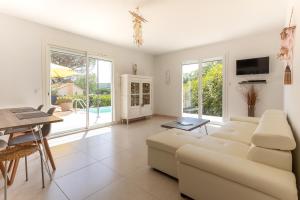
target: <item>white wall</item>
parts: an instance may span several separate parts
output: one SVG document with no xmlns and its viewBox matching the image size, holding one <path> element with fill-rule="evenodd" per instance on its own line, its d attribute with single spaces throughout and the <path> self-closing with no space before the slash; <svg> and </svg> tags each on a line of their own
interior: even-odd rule
<svg viewBox="0 0 300 200">
<path fill-rule="evenodd" d="M 297 3 L 295 5 L 294 17 L 294 21 L 297 26 L 295 40 L 296 38 L 296 45 L 294 51 L 294 55 L 293 69 L 292 67 L 293 73 L 293 85 L 286 85 L 284 88 L 284 108 L 288 115 L 289 121 L 292 127 L 295 139 L 296 139 L 297 145 L 296 151 L 294 151 L 293 159 L 294 169 L 296 173 L 298 186 L 300 182 L 300 124 L 300 69 L 300 29 L 299 31 L 300 25 L 300 1 L 292 1 Z M 287 16 L 288 20 L 290 17 L 290 9 Z"/>
<path fill-rule="evenodd" d="M 179 51 L 155 57 L 155 68 L 154 72 L 155 76 L 155 113 L 165 115 L 176 116 L 180 116 L 181 112 L 181 63 L 188 61 L 211 58 L 225 55 L 227 72 L 227 86 L 228 95 L 227 105 L 228 115 L 247 115 L 247 108 L 239 89 L 240 85 L 237 83 L 243 80 L 254 79 L 267 79 L 267 85 L 258 85 L 259 91 L 259 99 L 256 111 L 258 117 L 261 115 L 265 109 L 272 108 L 283 109 L 283 102 L 282 98 L 283 94 L 282 73 L 282 69 L 281 62 L 276 59 L 276 55 L 279 47 L 278 30 L 274 30 L 263 34 L 255 35 L 216 44 Z M 240 59 L 256 57 L 261 57 L 264 56 L 270 56 L 270 75 L 242 76 L 237 77 L 235 74 L 236 59 Z M 165 84 L 165 72 L 170 69 L 170 74 L 171 80 L 169 85 Z"/>
<path fill-rule="evenodd" d="M 116 112 L 116 120 L 120 119 L 120 75 L 126 73 L 131 73 L 131 67 L 134 62 L 138 65 L 138 74 L 145 75 L 153 75 L 153 67 L 154 61 L 152 55 L 145 54 L 134 50 L 123 48 L 94 40 L 70 33 L 50 28 L 42 25 L 0 14 L 0 28 L 1 26 L 0 36 L 0 107 L 19 106 L 36 106 L 42 103 L 43 95 L 43 81 L 42 66 L 45 65 L 45 49 L 47 43 L 56 44 L 75 49 L 85 50 L 94 53 L 105 54 L 114 61 L 115 73 L 115 80 L 114 84 L 115 88 Z"/>
</svg>

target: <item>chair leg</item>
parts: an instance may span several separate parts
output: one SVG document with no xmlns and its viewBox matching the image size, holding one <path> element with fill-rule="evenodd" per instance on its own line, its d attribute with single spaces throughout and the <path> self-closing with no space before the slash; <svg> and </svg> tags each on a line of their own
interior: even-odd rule
<svg viewBox="0 0 300 200">
<path fill-rule="evenodd" d="M 44 170 L 43 166 L 44 168 L 43 161 L 43 154 L 41 150 L 39 150 L 40 155 L 41 167 L 42 182 L 42 188 L 45 188 L 44 177 Z"/>
<path fill-rule="evenodd" d="M 8 165 L 8 161 L 5 161 L 4 172 L 5 172 L 4 175 L 4 200 L 7 200 L 7 170 L 8 166 L 6 165 Z"/>
<path fill-rule="evenodd" d="M 47 156 L 49 159 L 53 170 L 54 170 L 55 172 L 56 168 L 52 154 L 49 146 L 48 140 L 46 138 L 42 139 L 44 140 L 45 149 L 47 154 Z"/>
<path fill-rule="evenodd" d="M 12 185 L 14 181 L 16 175 L 19 162 L 19 159 L 16 159 L 14 162 L 13 169 L 12 170 L 10 179 L 8 181 L 8 185 Z"/>
<path fill-rule="evenodd" d="M 26 183 L 28 180 L 28 165 L 27 156 L 25 156 L 25 171 L 26 179 Z"/>
<path fill-rule="evenodd" d="M 9 162 L 9 164 L 7 172 L 9 173 L 11 170 L 13 166 L 14 162 L 14 160 L 13 160 Z"/>
</svg>

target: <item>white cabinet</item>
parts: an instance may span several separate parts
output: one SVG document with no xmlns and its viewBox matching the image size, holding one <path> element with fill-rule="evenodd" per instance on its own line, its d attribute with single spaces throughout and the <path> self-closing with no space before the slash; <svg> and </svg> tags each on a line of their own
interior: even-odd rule
<svg viewBox="0 0 300 200">
<path fill-rule="evenodd" d="M 128 120 L 142 117 L 149 116 L 153 114 L 153 96 L 152 77 L 135 75 L 123 74 L 125 75 L 121 75 L 121 96 L 122 116 L 121 114 L 122 120 Z"/>
</svg>

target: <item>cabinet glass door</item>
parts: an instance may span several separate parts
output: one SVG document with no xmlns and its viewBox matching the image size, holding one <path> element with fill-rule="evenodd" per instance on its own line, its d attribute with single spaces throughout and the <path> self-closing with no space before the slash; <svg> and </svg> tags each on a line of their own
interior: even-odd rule
<svg viewBox="0 0 300 200">
<path fill-rule="evenodd" d="M 150 93 L 151 89 L 150 87 L 150 83 L 143 83 L 142 86 L 143 96 L 142 100 L 142 104 L 143 106 L 146 105 L 150 105 Z"/>
<path fill-rule="evenodd" d="M 135 106 L 139 106 L 140 104 L 140 86 L 139 82 L 131 82 L 130 86 L 131 88 L 131 106 L 133 107 Z"/>
</svg>

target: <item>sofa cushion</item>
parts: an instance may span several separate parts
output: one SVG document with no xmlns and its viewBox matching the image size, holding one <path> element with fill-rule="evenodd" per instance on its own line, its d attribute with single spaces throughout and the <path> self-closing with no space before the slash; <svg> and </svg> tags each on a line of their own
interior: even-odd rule
<svg viewBox="0 0 300 200">
<path fill-rule="evenodd" d="M 286 118 L 286 114 L 282 111 L 278 110 L 267 110 L 263 115 L 258 126 L 254 132 L 254 133 L 251 140 L 254 145 L 260 147 L 272 149 L 287 150 L 291 150 L 295 149 L 296 145 L 291 129 L 288 123 Z"/>
<path fill-rule="evenodd" d="M 214 133 L 210 134 L 211 136 L 225 139 L 240 142 L 250 145 L 251 144 L 251 140 L 253 133 L 256 129 L 257 128 L 257 124 L 256 123 L 252 123 L 239 121 L 230 121 L 228 122 L 216 131 Z"/>
<path fill-rule="evenodd" d="M 234 121 L 247 122 L 257 124 L 260 122 L 260 118 L 258 117 L 253 117 L 237 116 L 231 116 L 230 119 L 230 121 Z"/>
<path fill-rule="evenodd" d="M 165 151 L 170 153 L 175 154 L 176 150 L 182 146 L 186 144 L 191 144 L 195 143 L 196 137 L 197 136 L 192 135 L 190 132 L 177 129 L 170 129 L 151 136 L 147 138 L 146 142 L 148 146 Z"/>
<path fill-rule="evenodd" d="M 257 147 L 254 145 L 252 145 L 249 149 L 247 157 L 250 160 L 264 164 L 278 168 L 283 170 L 292 171 L 292 155 L 290 151 L 285 151 L 269 149 L 258 147 Z"/>
<path fill-rule="evenodd" d="M 176 151 L 181 147 L 186 144 L 190 144 L 201 147 L 228 154 L 244 158 L 246 158 L 249 146 L 242 143 L 236 142 L 215 137 L 207 136 L 197 136 L 199 137 L 193 135 L 189 132 L 176 129 L 172 129 L 165 131 L 149 137 L 147 140 L 147 145 L 150 147 L 165 151 L 175 155 Z"/>
</svg>

